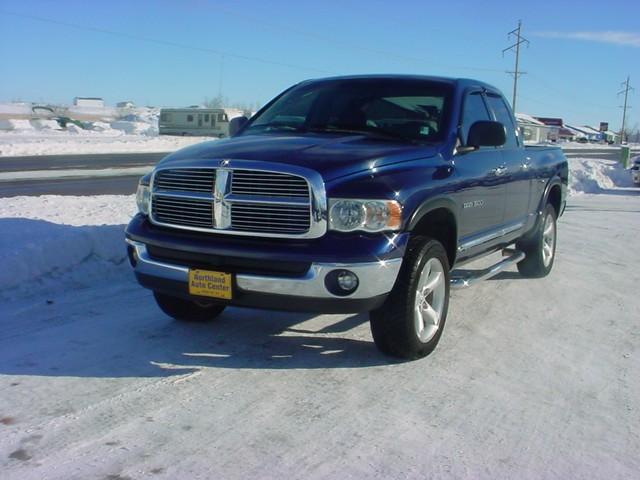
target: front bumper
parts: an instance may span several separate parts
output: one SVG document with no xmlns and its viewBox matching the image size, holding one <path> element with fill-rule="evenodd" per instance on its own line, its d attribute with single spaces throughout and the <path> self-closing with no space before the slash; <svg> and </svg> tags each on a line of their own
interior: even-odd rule
<svg viewBox="0 0 640 480">
<path fill-rule="evenodd" d="M 283 310 L 342 313 L 369 311 L 380 307 L 393 287 L 401 267 L 405 244 L 404 238 L 396 238 L 393 243 L 384 238 L 377 243 L 382 247 L 365 256 L 362 250 L 354 260 L 336 253 L 349 248 L 334 244 L 333 261 L 325 261 L 328 251 L 321 256 L 322 261 L 316 261 L 319 255 L 312 255 L 319 240 L 300 247 L 298 251 L 305 251 L 309 266 L 304 272 L 292 274 L 264 273 L 233 270 L 233 299 L 229 301 L 190 296 L 188 289 L 188 268 L 197 266 L 187 262 L 155 257 L 148 251 L 157 245 L 170 246 L 175 249 L 195 250 L 195 245 L 185 241 L 183 237 L 172 238 L 172 231 L 147 230 L 146 224 L 138 219 L 133 221 L 127 231 L 127 240 L 130 260 L 139 283 L 149 289 L 180 297 L 204 299 L 232 305 Z M 325 284 L 326 275 L 332 271 L 345 269 L 355 273 L 360 281 L 358 287 L 353 293 L 343 296 L 332 293 Z M 223 245 L 218 245 L 217 239 L 209 237 L 207 252 L 201 250 L 201 255 L 216 255 Z M 290 248 L 288 254 L 279 253 L 276 260 L 283 261 L 291 259 L 302 260 L 296 253 L 296 248 Z M 250 252 L 238 246 L 236 251 L 222 253 L 230 256 L 255 255 L 255 250 Z M 265 258 L 274 254 L 267 255 L 269 241 L 265 240 L 263 254 Z M 212 266 L 212 270 L 226 271 L 225 267 Z"/>
</svg>

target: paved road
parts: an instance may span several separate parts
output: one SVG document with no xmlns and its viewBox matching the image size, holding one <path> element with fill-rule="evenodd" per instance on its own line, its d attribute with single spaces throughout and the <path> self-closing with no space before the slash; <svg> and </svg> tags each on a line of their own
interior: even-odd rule
<svg viewBox="0 0 640 480">
<path fill-rule="evenodd" d="M 153 165 L 165 156 L 169 152 L 161 152 L 159 153 L 144 153 L 110 154 L 64 155 L 49 155 L 14 157 L 0 157 L 0 172 L 11 172 L 56 169 L 91 169 L 122 168 Z"/>
<path fill-rule="evenodd" d="M 152 166 L 165 156 L 168 152 L 154 153 L 109 154 L 71 155 L 32 156 L 28 157 L 0 157 L 0 172 L 16 172 L 42 170 L 129 168 L 145 166 Z M 56 178 L 0 182 L 0 197 L 8 197 L 20 195 L 41 195 L 45 194 L 66 195 L 125 194 L 135 193 L 138 175 L 120 175 L 120 176 L 93 178 L 55 179 Z M 586 148 L 584 149 L 566 149 L 565 154 L 570 158 L 582 157 L 593 158 L 604 158 L 616 161 L 619 157 L 619 150 Z M 631 154 L 639 155 L 640 151 L 635 151 Z"/>
<path fill-rule="evenodd" d="M 133 176 L 104 177 L 92 178 L 51 179 L 43 180 L 28 180 L 12 182 L 6 182 L 0 183 L 0 197 L 52 195 L 68 195 L 83 196 L 112 194 L 119 195 L 125 195 L 135 193 L 140 175 Z"/>
<path fill-rule="evenodd" d="M 152 153 L 110 154 L 66 155 L 12 157 L 0 157 L 0 172 L 15 172 L 53 170 L 86 169 L 98 170 L 112 168 L 123 169 L 154 165 L 169 152 Z M 53 178 L 0 182 L 0 197 L 9 197 L 21 195 L 35 196 L 49 194 L 60 195 L 130 194 L 135 192 L 139 175 L 125 175 L 109 177 L 81 178 Z"/>
</svg>

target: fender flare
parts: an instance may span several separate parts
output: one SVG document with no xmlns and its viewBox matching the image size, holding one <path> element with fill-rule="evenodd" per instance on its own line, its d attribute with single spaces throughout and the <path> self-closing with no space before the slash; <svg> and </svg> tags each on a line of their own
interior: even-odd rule
<svg viewBox="0 0 640 480">
<path fill-rule="evenodd" d="M 548 201 L 549 195 L 553 187 L 559 186 L 561 190 L 561 196 L 562 192 L 563 183 L 561 179 L 558 175 L 554 175 L 547 183 L 543 194 L 541 198 L 538 206 L 535 212 L 535 220 L 530 228 L 524 233 L 522 237 L 525 241 L 529 241 L 532 235 L 536 232 L 543 215 L 544 209 Z"/>
<path fill-rule="evenodd" d="M 422 202 L 414 211 L 407 223 L 406 230 L 411 231 L 416 227 L 423 217 L 432 211 L 443 208 L 449 211 L 453 217 L 457 233 L 457 222 L 456 205 L 454 201 L 447 197 L 436 197 L 434 198 L 430 198 Z"/>
<path fill-rule="evenodd" d="M 559 186 L 561 190 L 561 201 L 563 200 L 562 198 L 563 188 L 563 183 L 560 177 L 556 175 L 550 179 L 545 188 L 544 193 L 538 206 L 537 213 L 539 217 L 541 215 L 548 201 L 549 197 L 551 191 L 554 186 Z"/>
</svg>

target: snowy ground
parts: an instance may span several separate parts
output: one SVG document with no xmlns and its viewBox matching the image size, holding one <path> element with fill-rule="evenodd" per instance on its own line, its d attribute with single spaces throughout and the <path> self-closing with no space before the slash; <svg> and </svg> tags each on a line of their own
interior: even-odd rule
<svg viewBox="0 0 640 480">
<path fill-rule="evenodd" d="M 635 478 L 640 470 L 640 409 L 640 328 L 639 265 L 640 196 L 614 165 L 580 158 L 572 162 L 572 197 L 559 226 L 558 259 L 550 277 L 528 281 L 510 270 L 469 290 L 454 292 L 444 337 L 434 354 L 418 362 L 398 363 L 376 352 L 364 315 L 295 314 L 230 308 L 212 325 L 180 325 L 163 315 L 155 306 L 150 293 L 136 286 L 125 260 L 122 229 L 134 210 L 134 197 L 18 197 L 0 200 L 0 440 L 0 468 L 2 479 L 275 478 Z"/>
<path fill-rule="evenodd" d="M 74 135 L 67 132 L 51 130 L 47 132 L 38 131 L 0 132 L 0 156 L 22 156 L 41 155 L 117 153 L 170 152 L 186 146 L 204 141 L 212 140 L 212 137 L 186 137 L 164 136 L 151 136 L 135 134 L 126 134 L 121 131 L 95 132 L 80 131 Z"/>
</svg>

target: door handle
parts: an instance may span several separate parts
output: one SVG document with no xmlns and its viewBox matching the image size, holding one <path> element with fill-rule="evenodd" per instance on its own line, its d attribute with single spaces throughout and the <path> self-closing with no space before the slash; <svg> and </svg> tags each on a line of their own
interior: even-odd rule
<svg viewBox="0 0 640 480">
<path fill-rule="evenodd" d="M 491 174 L 496 176 L 500 176 L 505 174 L 507 170 L 507 169 L 506 165 L 502 165 L 500 166 L 495 168 L 490 171 Z"/>
</svg>

